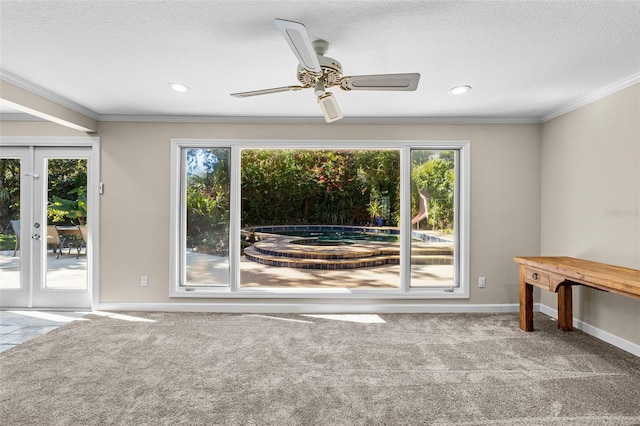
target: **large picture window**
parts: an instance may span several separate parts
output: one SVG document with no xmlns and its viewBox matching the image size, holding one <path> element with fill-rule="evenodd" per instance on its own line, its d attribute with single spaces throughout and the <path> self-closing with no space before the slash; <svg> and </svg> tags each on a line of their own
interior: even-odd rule
<svg viewBox="0 0 640 426">
<path fill-rule="evenodd" d="M 455 286 L 459 285 L 456 275 L 458 240 L 456 234 L 458 218 L 457 209 L 457 179 L 458 150 L 445 150 L 411 149 L 411 156 L 411 283 L 411 287 L 424 287 Z"/>
<path fill-rule="evenodd" d="M 468 293 L 468 142 L 434 143 L 322 142 L 311 144 L 272 141 L 256 143 L 245 141 L 174 141 L 172 145 L 172 274 L 171 295 L 189 297 L 325 296 L 354 297 L 466 297 Z"/>
<path fill-rule="evenodd" d="M 229 166 L 230 148 L 188 148 L 181 148 L 180 205 L 181 216 L 180 229 L 180 285 L 186 288 L 216 286 L 228 286 L 230 282 L 229 243 L 230 215 L 230 171 Z"/>
<path fill-rule="evenodd" d="M 241 153 L 241 230 L 245 237 L 243 255 L 240 262 L 240 286 L 266 288 L 276 287 L 320 289 L 333 288 L 364 289 L 400 288 L 400 150 L 324 149 L 243 149 Z"/>
</svg>

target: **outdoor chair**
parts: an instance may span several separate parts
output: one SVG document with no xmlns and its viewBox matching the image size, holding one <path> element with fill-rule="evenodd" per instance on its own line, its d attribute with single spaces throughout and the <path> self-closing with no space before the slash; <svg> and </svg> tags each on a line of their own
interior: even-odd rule
<svg viewBox="0 0 640 426">
<path fill-rule="evenodd" d="M 11 226 L 15 235 L 15 241 L 16 239 L 13 257 L 15 257 L 18 249 L 19 248 L 20 230 L 20 221 L 18 220 L 11 220 L 10 223 Z"/>
<path fill-rule="evenodd" d="M 88 240 L 87 231 L 87 225 L 80 225 L 79 227 L 81 238 L 77 250 L 78 248 L 77 258 L 79 258 L 81 251 L 81 250 L 84 246 L 85 249 L 85 255 L 86 253 L 86 249 Z"/>
<path fill-rule="evenodd" d="M 58 259 L 62 253 L 62 248 L 69 248 L 69 254 L 71 254 L 71 250 L 74 244 L 72 239 L 67 236 L 61 237 L 56 226 L 54 225 L 47 225 L 47 244 L 51 244 L 53 247 L 53 253 L 57 253 L 56 259 Z"/>
<path fill-rule="evenodd" d="M 52 246 L 52 253 L 56 253 L 61 247 L 62 243 L 59 234 L 56 229 L 55 225 L 47 225 L 47 244 Z"/>
</svg>

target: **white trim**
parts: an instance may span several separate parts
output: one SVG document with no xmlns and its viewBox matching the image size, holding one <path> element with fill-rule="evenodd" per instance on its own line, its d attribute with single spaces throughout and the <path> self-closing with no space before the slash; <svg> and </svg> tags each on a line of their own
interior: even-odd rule
<svg viewBox="0 0 640 426">
<path fill-rule="evenodd" d="M 139 115 L 117 114 L 98 115 L 98 121 L 105 122 L 139 122 L 162 123 L 202 123 L 225 124 L 314 124 L 331 126 L 357 124 L 373 125 L 378 124 L 416 125 L 423 124 L 537 124 L 541 123 L 540 117 L 533 116 L 519 117 L 451 117 L 447 116 L 439 117 L 346 117 L 328 125 L 322 117 L 296 117 L 274 116 L 210 116 L 200 115 L 192 116 L 170 115 Z"/>
<path fill-rule="evenodd" d="M 91 217 L 91 222 L 88 224 L 89 228 L 87 247 L 88 267 L 92 274 L 91 289 L 91 308 L 100 301 L 100 261 L 101 257 L 100 252 L 100 214 L 101 210 L 100 205 L 101 197 L 104 188 L 102 183 L 101 164 L 101 141 L 99 137 L 95 137 L 92 145 L 91 154 L 91 161 L 88 178 L 89 182 L 87 184 L 93 186 L 93 191 L 88 193 L 89 197 L 88 202 L 88 217 Z M 89 256 L 89 247 L 91 251 L 91 256 Z"/>
<path fill-rule="evenodd" d="M 406 294 L 411 291 L 411 262 L 402 262 L 402 259 L 411 259 L 411 208 L 411 183 L 411 147 L 400 151 L 400 225 L 400 268 L 400 291 Z M 404 182 L 409 182 L 409 184 L 404 184 Z"/>
<path fill-rule="evenodd" d="M 204 312 L 227 313 L 512 313 L 519 312 L 519 304 L 455 304 L 393 303 L 388 301 L 370 302 L 360 304 L 350 303 L 342 303 L 338 302 L 325 303 L 267 303 L 263 302 L 251 303 L 239 302 L 221 303 L 122 303 L 114 302 L 97 304 L 93 310 L 108 311 L 152 311 L 175 312 Z M 537 312 L 537 304 L 533 307 Z M 517 327 L 516 322 L 513 327 Z"/>
<path fill-rule="evenodd" d="M 617 336 L 611 333 L 598 328 L 574 317 L 573 322 L 574 327 L 590 335 L 606 342 L 623 350 L 639 357 L 640 357 L 640 345 Z M 545 314 L 557 320 L 558 314 L 557 309 L 539 303 L 540 312 Z"/>
<path fill-rule="evenodd" d="M 241 151 L 231 144 L 229 155 L 230 191 L 229 239 L 229 258 L 230 276 L 229 291 L 235 294 L 242 290 L 240 287 L 240 257 L 241 245 L 240 241 L 241 235 L 241 175 L 240 171 L 241 167 Z M 231 214 L 236 211 L 239 214 Z M 234 172 L 238 169 L 238 173 Z"/>
<path fill-rule="evenodd" d="M 216 298 L 220 299 L 233 298 L 247 299 L 256 298 L 299 298 L 320 299 L 343 298 L 348 300 L 365 299 L 381 300 L 386 299 L 469 299 L 470 284 L 469 280 L 470 220 L 470 141 L 458 140 L 449 141 L 425 140 L 306 140 L 302 139 L 288 140 L 191 139 L 171 139 L 170 234 L 170 268 L 169 297 L 189 298 Z M 452 288 L 410 288 L 408 283 L 396 289 L 381 290 L 369 289 L 324 289 L 256 288 L 239 288 L 239 249 L 236 245 L 239 240 L 239 219 L 232 214 L 230 223 L 231 235 L 229 260 L 231 269 L 230 286 L 190 287 L 189 291 L 181 286 L 181 246 L 178 240 L 181 228 L 181 201 L 180 197 L 181 175 L 181 148 L 186 147 L 204 147 L 231 148 L 231 194 L 240 194 L 239 169 L 239 151 L 243 149 L 261 149 L 266 146 L 287 149 L 383 149 L 398 150 L 404 160 L 410 159 L 410 155 L 406 151 L 413 149 L 455 149 L 460 151 L 459 162 L 460 170 L 456 177 L 459 200 L 459 214 L 465 215 L 464 220 L 459 227 L 456 248 L 458 263 L 458 275 L 454 277 L 458 285 Z M 239 211 L 240 201 L 237 195 L 231 198 L 231 211 Z M 401 283 L 410 278 L 409 270 L 400 273 Z M 410 251 L 405 246 L 400 258 L 408 258 Z M 401 183 L 401 198 L 403 189 L 408 187 L 408 179 Z M 404 212 L 405 216 L 409 216 L 409 212 Z M 407 260 L 403 264 L 410 265 Z M 402 229 L 408 232 L 408 227 Z"/>
<path fill-rule="evenodd" d="M 0 146 L 38 146 L 59 147 L 63 146 L 72 147 L 77 147 L 86 146 L 99 151 L 100 149 L 100 137 L 74 136 L 58 136 L 54 137 L 44 136 L 0 136 Z"/>
<path fill-rule="evenodd" d="M 92 150 L 89 155 L 89 171 L 87 185 L 92 186 L 93 190 L 88 192 L 88 217 L 92 218 L 89 223 L 92 254 L 88 259 L 88 268 L 92 273 L 90 285 L 91 299 L 91 309 L 99 302 L 100 272 L 100 255 L 99 251 L 100 243 L 100 194 L 101 172 L 101 143 L 99 137 L 91 137 L 81 136 L 77 137 L 19 136 L 0 136 L 0 147 L 6 146 L 27 147 L 88 147 Z M 28 306 L 31 307 L 31 301 Z"/>
<path fill-rule="evenodd" d="M 544 123 L 548 121 L 587 105 L 593 102 L 617 92 L 640 82 L 640 73 L 637 73 L 596 91 L 548 113 L 541 117 L 540 122 Z"/>
<path fill-rule="evenodd" d="M 1 69 L 0 70 L 0 79 L 1 79 L 20 88 L 57 104 L 94 119 L 94 120 L 98 120 L 99 114 L 85 107 L 33 83 L 23 79 L 16 75 Z"/>
<path fill-rule="evenodd" d="M 352 300 L 391 299 L 395 300 L 404 299 L 469 299 L 468 294 L 460 286 L 452 289 L 448 287 L 426 288 L 412 288 L 407 292 L 403 292 L 401 288 L 391 288 L 386 290 L 358 289 L 341 288 L 343 289 L 321 288 L 317 289 L 311 288 L 260 288 L 252 287 L 240 288 L 236 291 L 232 291 L 226 286 L 199 288 L 194 291 L 187 291 L 180 289 L 175 289 L 170 293 L 170 297 L 175 297 L 191 299 L 299 299 L 329 299 L 338 298 L 346 300 Z"/>
<path fill-rule="evenodd" d="M 173 297 L 175 292 L 173 283 L 181 282 L 180 275 L 180 248 L 183 244 L 179 244 L 178 240 L 181 234 L 180 231 L 181 204 L 180 197 L 180 181 L 181 145 L 178 141 L 171 140 L 170 165 L 170 225 L 169 229 L 170 237 L 169 249 L 170 269 L 169 277 L 170 287 L 169 297 Z"/>
<path fill-rule="evenodd" d="M 459 204 L 456 208 L 460 212 L 455 216 L 458 223 L 458 227 L 457 231 L 459 235 L 457 239 L 456 252 L 455 254 L 459 263 L 459 267 L 456 272 L 460 273 L 458 281 L 465 297 L 470 297 L 470 289 L 471 285 L 470 276 L 470 250 L 471 242 L 470 238 L 471 232 L 471 210 L 470 206 L 471 194 L 471 144 L 468 140 L 464 145 L 460 147 L 459 156 L 459 160 L 457 165 L 460 169 L 456 176 L 457 195 Z"/>
</svg>

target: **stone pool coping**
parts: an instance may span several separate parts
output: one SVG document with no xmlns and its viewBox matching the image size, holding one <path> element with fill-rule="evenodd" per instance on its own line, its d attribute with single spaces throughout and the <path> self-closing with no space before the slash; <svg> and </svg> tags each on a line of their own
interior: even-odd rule
<svg viewBox="0 0 640 426">
<path fill-rule="evenodd" d="M 271 235 L 278 235 L 272 232 L 295 231 L 305 231 L 316 232 L 337 231 L 358 232 L 376 235 L 376 234 L 399 235 L 401 230 L 396 227 L 380 227 L 366 226 L 344 225 L 270 225 L 264 226 L 249 227 L 242 230 L 244 234 L 251 232 L 258 234 L 263 233 Z M 412 238 L 424 241 L 454 243 L 454 235 L 441 233 L 436 231 L 422 230 L 412 229 L 411 234 Z"/>
</svg>

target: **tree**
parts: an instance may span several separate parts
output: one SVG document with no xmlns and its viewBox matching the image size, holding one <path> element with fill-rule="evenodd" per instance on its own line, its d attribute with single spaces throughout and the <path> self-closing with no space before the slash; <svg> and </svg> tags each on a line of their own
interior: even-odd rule
<svg viewBox="0 0 640 426">
<path fill-rule="evenodd" d="M 186 150 L 187 169 L 186 202 L 186 209 L 187 245 L 195 249 L 208 253 L 224 255 L 228 253 L 229 243 L 228 234 L 230 199 L 229 149 L 201 149 L 193 148 Z"/>
<path fill-rule="evenodd" d="M 75 195 L 75 197 L 71 199 L 62 198 L 56 195 L 52 195 L 48 203 L 48 218 L 51 223 L 60 223 L 65 222 L 67 218 L 72 221 L 77 221 L 79 225 L 84 225 L 87 214 L 87 203 L 86 186 L 81 186 L 68 192 L 69 195 Z"/>
<path fill-rule="evenodd" d="M 49 211 L 49 218 L 55 223 L 63 224 L 77 222 L 84 223 L 86 216 L 86 199 L 87 163 L 86 159 L 49 159 L 47 163 L 48 173 L 48 205 L 52 207 L 58 211 Z M 11 220 L 20 218 L 20 159 L 0 159 L 0 226 L 5 227 Z"/>
<path fill-rule="evenodd" d="M 47 163 L 48 193 L 48 219 L 51 223 L 63 225 L 68 224 L 85 224 L 87 212 L 87 159 L 49 159 Z"/>
<path fill-rule="evenodd" d="M 430 191 L 429 212 L 429 224 L 432 228 L 445 231 L 454 229 L 454 201 L 455 179 L 455 151 L 417 151 L 416 156 L 412 158 L 412 209 L 414 213 L 418 211 L 418 190 L 426 188 Z"/>
<path fill-rule="evenodd" d="M 388 199 L 386 216 L 390 215 L 389 211 L 399 211 L 399 151 L 361 150 L 302 150 L 270 149 L 266 150 L 243 150 L 241 162 L 242 208 L 242 226 L 278 224 L 363 224 L 369 221 L 367 207 L 372 199 L 372 193 Z"/>
<path fill-rule="evenodd" d="M 19 209 L 20 201 L 19 197 L 20 193 L 20 163 L 18 159 L 0 159 L 0 227 L 6 227 L 11 219 L 18 219 L 20 214 Z"/>
</svg>

